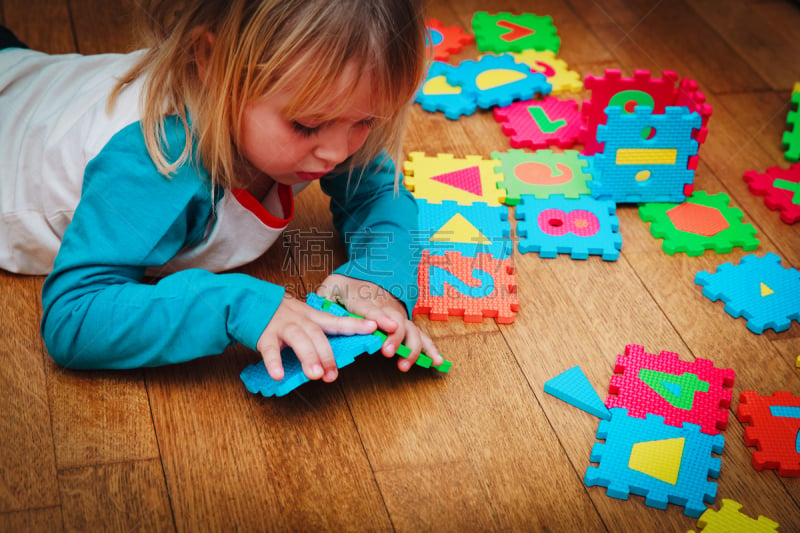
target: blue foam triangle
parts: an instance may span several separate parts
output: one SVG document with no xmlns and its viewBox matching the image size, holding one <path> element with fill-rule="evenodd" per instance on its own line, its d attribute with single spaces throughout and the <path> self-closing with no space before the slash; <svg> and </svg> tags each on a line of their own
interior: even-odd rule
<svg viewBox="0 0 800 533">
<path fill-rule="evenodd" d="M 611 414 L 593 388 L 579 366 L 575 366 L 547 381 L 544 386 L 544 391 L 568 403 L 604 420 L 611 420 Z"/>
</svg>

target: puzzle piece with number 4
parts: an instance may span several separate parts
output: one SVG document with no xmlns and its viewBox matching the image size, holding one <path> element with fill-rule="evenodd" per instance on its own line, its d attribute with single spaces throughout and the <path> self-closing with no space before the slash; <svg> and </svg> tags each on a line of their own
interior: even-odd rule
<svg viewBox="0 0 800 533">
<path fill-rule="evenodd" d="M 800 163 L 794 163 L 787 170 L 777 166 L 767 168 L 765 173 L 758 173 L 754 171 L 745 172 L 743 179 L 748 185 L 750 192 L 756 195 L 765 197 L 765 204 L 769 209 L 780 211 L 780 219 L 787 224 L 792 224 L 800 221 Z"/>
<path fill-rule="evenodd" d="M 724 310 L 735 318 L 742 316 L 747 319 L 747 328 L 754 333 L 761 334 L 766 329 L 773 329 L 776 333 L 789 329 L 792 321 L 800 321 L 800 272 L 794 268 L 785 268 L 781 266 L 781 258 L 775 254 L 770 252 L 761 257 L 752 254 L 743 257 L 738 265 L 727 263 L 721 264 L 714 273 L 703 271 L 696 274 L 695 283 L 703 286 L 703 295 L 713 301 L 722 300 L 725 304 Z"/>
<path fill-rule="evenodd" d="M 729 414 L 727 409 L 730 405 L 735 372 L 731 369 L 719 369 L 709 360 L 697 359 L 693 362 L 681 361 L 677 353 L 662 351 L 658 356 L 646 352 L 642 346 L 632 344 L 625 347 L 625 355 L 618 355 L 614 371 L 617 375 L 611 378 L 606 406 L 627 408 L 633 417 L 643 417 L 650 413 L 662 416 L 667 424 L 678 426 L 685 422 L 699 425 L 703 433 L 714 435 L 726 428 Z"/>
<path fill-rule="evenodd" d="M 428 314 L 432 320 L 447 321 L 449 316 L 463 316 L 465 322 L 481 322 L 484 317 L 494 317 L 498 323 L 509 324 L 514 322 L 519 306 L 516 276 L 511 258 L 497 259 L 487 254 L 479 254 L 473 258 L 466 258 L 455 252 L 446 252 L 444 256 L 434 256 L 423 250 L 423 256 L 419 266 L 419 282 L 420 296 L 412 314 Z"/>
<path fill-rule="evenodd" d="M 756 470 L 769 469 L 777 469 L 779 476 L 796 477 L 800 476 L 800 397 L 794 396 L 789 392 L 779 390 L 770 396 L 760 396 L 754 391 L 743 391 L 740 397 L 740 402 L 737 409 L 737 415 L 740 421 L 746 424 L 744 435 L 745 445 L 757 447 L 752 456 L 752 464 Z"/>
</svg>

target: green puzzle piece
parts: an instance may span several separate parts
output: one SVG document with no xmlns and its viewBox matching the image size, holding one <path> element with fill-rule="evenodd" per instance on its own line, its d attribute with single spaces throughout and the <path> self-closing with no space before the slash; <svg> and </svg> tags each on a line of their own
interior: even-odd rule
<svg viewBox="0 0 800 533">
<path fill-rule="evenodd" d="M 796 162 L 800 161 L 800 92 L 793 92 L 791 100 L 791 105 L 794 109 L 790 111 L 787 116 L 787 130 L 783 135 L 782 142 L 783 146 L 786 150 L 785 155 L 786 160 L 792 162 Z"/>
<path fill-rule="evenodd" d="M 532 14 L 523 14 L 499 13 L 495 15 L 491 15 L 486 12 L 475 12 L 472 21 L 472 27 L 478 49 L 483 52 L 493 52 L 497 53 L 512 52 L 520 52 L 530 49 L 541 51 L 550 50 L 557 54 L 561 43 L 551 17 Z"/>
<path fill-rule="evenodd" d="M 694 397 L 696 392 L 708 392 L 709 388 L 709 383 L 700 379 L 696 374 L 686 372 L 680 376 L 650 369 L 641 368 L 638 376 L 641 381 L 647 385 L 674 407 L 686 410 L 691 410 L 694 403 Z"/>
<path fill-rule="evenodd" d="M 506 152 L 493 152 L 492 159 L 499 162 L 495 172 L 502 175 L 503 179 L 498 181 L 498 188 L 507 190 L 505 202 L 508 206 L 520 204 L 521 195 L 531 195 L 539 199 L 546 199 L 552 195 L 562 195 L 566 198 L 577 198 L 582 195 L 590 194 L 587 182 L 591 180 L 591 175 L 585 172 L 588 161 L 579 157 L 578 151 L 570 150 L 559 153 L 548 150 L 538 150 L 532 153 L 521 150 L 510 150 Z"/>
</svg>

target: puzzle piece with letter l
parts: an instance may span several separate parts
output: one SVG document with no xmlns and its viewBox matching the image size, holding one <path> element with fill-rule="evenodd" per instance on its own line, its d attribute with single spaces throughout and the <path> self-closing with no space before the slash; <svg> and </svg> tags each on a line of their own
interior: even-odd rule
<svg viewBox="0 0 800 533">
<path fill-rule="evenodd" d="M 677 353 L 662 351 L 658 356 L 646 352 L 642 345 L 626 345 L 625 354 L 617 357 L 614 371 L 616 375 L 611 378 L 606 406 L 626 408 L 631 416 L 640 418 L 650 414 L 662 416 L 666 424 L 678 426 L 684 423 L 696 424 L 704 433 L 713 435 L 726 428 L 735 372 L 731 369 L 719 369 L 709 360 L 697 359 L 693 362 L 681 361 Z"/>
<path fill-rule="evenodd" d="M 514 322 L 519 306 L 516 275 L 511 258 L 497 259 L 488 254 L 479 254 L 473 258 L 462 257 L 458 252 L 446 252 L 444 256 L 434 256 L 423 250 L 423 256 L 419 266 L 419 282 L 420 295 L 412 315 L 427 314 L 431 320 L 447 321 L 449 316 L 463 316 L 464 322 L 481 322 L 484 317 L 494 317 L 497 323 L 509 324 Z"/>
<path fill-rule="evenodd" d="M 556 95 L 567 93 L 580 94 L 583 90 L 584 86 L 580 74 L 574 71 L 570 70 L 567 64 L 564 60 L 557 58 L 554 52 L 550 50 L 538 50 L 529 49 L 519 52 L 509 52 L 518 62 L 523 63 L 529 66 L 533 72 L 541 72 L 552 86 L 551 94 Z"/>
<path fill-rule="evenodd" d="M 493 152 L 491 158 L 499 163 L 495 171 L 502 177 L 497 186 L 505 191 L 505 203 L 510 206 L 519 204 L 523 195 L 531 195 L 538 199 L 546 199 L 553 195 L 561 195 L 567 198 L 577 199 L 581 196 L 588 196 L 590 191 L 587 183 L 592 179 L 587 170 L 588 161 L 575 150 L 567 150 L 563 152 L 554 152 L 550 150 L 538 150 L 532 153 L 521 150 L 510 150 L 506 152 Z"/>
<path fill-rule="evenodd" d="M 628 416 L 627 409 L 615 407 L 611 409 L 611 420 L 600 420 L 596 437 L 605 443 L 595 443 L 591 451 L 590 462 L 599 464 L 587 468 L 584 478 L 585 485 L 606 487 L 608 497 L 627 500 L 631 494 L 644 496 L 646 505 L 660 509 L 666 509 L 669 503 L 683 506 L 685 515 L 698 518 L 706 509 L 706 504 L 715 502 L 718 484 L 707 479 L 719 477 L 722 459 L 711 454 L 722 454 L 725 439 L 721 434 L 709 435 L 702 433 L 698 425 L 687 423 L 676 427 L 664 423 L 663 417 L 648 413 L 644 419 Z"/>
<path fill-rule="evenodd" d="M 683 202 L 691 192 L 695 171 L 689 168 L 689 159 L 697 154 L 698 142 L 692 138 L 692 131 L 700 127 L 702 119 L 698 113 L 690 113 L 686 107 L 667 107 L 663 114 L 654 114 L 651 108 L 637 105 L 633 113 L 624 113 L 622 107 L 610 107 L 606 109 L 607 123 L 597 128 L 597 139 L 605 143 L 605 150 L 590 158 L 590 172 L 593 178 L 589 185 L 594 197 L 610 199 L 618 203 Z"/>
<path fill-rule="evenodd" d="M 439 154 L 434 157 L 428 157 L 422 152 L 411 152 L 408 160 L 404 163 L 405 185 L 417 199 L 424 199 L 431 203 L 440 203 L 447 200 L 453 200 L 462 205 L 470 205 L 476 202 L 483 202 L 490 206 L 501 206 L 505 199 L 505 190 L 498 188 L 499 175 L 495 171 L 496 161 L 482 158 L 481 156 L 468 156 L 464 158 L 456 158 L 451 154 Z"/>
<path fill-rule="evenodd" d="M 446 61 L 450 55 L 459 53 L 464 46 L 474 42 L 474 37 L 457 26 L 444 26 L 441 21 L 432 18 L 427 20 L 426 24 L 429 34 L 428 46 L 433 51 L 433 59 L 437 61 Z"/>
<path fill-rule="evenodd" d="M 462 116 L 472 115 L 477 109 L 477 101 L 475 95 L 468 95 L 464 93 L 462 87 L 450 85 L 447 81 L 447 74 L 454 70 L 454 66 L 438 61 L 434 61 L 429 68 L 426 79 L 416 94 L 415 102 L 421 105 L 422 109 L 429 112 L 443 112 L 447 119 L 455 120 Z"/>
<path fill-rule="evenodd" d="M 752 464 L 756 470 L 776 469 L 779 476 L 794 477 L 800 476 L 800 397 L 785 391 L 776 391 L 770 396 L 760 396 L 754 391 L 743 391 L 740 396 L 737 412 L 737 416 L 741 422 L 747 424 L 744 433 L 745 445 L 757 447 L 752 456 Z"/>
<path fill-rule="evenodd" d="M 650 230 L 653 237 L 663 239 L 662 249 L 670 255 L 684 251 L 688 256 L 698 256 L 703 254 L 705 250 L 712 250 L 719 254 L 730 252 L 736 246 L 748 251 L 755 250 L 759 245 L 755 227 L 751 224 L 742 222 L 743 214 L 740 209 L 729 206 L 730 198 L 727 194 L 708 195 L 706 191 L 696 191 L 682 204 L 650 203 L 639 206 L 639 216 L 645 222 L 651 222 Z"/>
<path fill-rule="evenodd" d="M 777 166 L 767 168 L 765 173 L 758 173 L 754 171 L 746 171 L 743 177 L 751 193 L 760 196 L 764 196 L 765 205 L 770 209 L 779 211 L 781 220 L 787 224 L 792 224 L 800 221 L 800 163 L 794 163 L 787 170 Z"/>
<path fill-rule="evenodd" d="M 515 61 L 512 55 L 503 54 L 499 56 L 488 55 L 484 56 L 477 61 L 471 60 L 465 60 L 453 69 L 446 72 L 446 81 L 451 85 L 461 87 L 465 96 L 474 97 L 478 106 L 483 109 L 487 109 L 493 106 L 506 106 L 517 100 L 528 100 L 533 98 L 536 93 L 545 94 L 550 93 L 552 87 L 543 74 L 532 72 L 528 66 Z"/>
<path fill-rule="evenodd" d="M 555 258 L 559 254 L 569 254 L 572 259 L 586 260 L 591 255 L 600 255 L 605 261 L 613 261 L 618 259 L 622 245 L 622 238 L 618 231 L 619 225 L 615 204 L 610 201 L 595 199 L 589 196 L 583 196 L 576 199 L 567 199 L 557 194 L 541 201 L 532 196 L 522 195 L 522 201 L 515 211 L 519 239 L 518 248 L 521 253 L 536 252 L 543 258 Z"/>
<path fill-rule="evenodd" d="M 795 85 L 795 90 L 792 94 L 790 104 L 790 110 L 787 115 L 787 129 L 784 133 L 782 139 L 782 144 L 786 151 L 784 155 L 785 159 L 790 162 L 796 162 L 800 161 L 800 83 Z"/>
<path fill-rule="evenodd" d="M 538 149 L 550 146 L 557 146 L 564 149 L 573 147 L 578 141 L 581 127 L 581 116 L 579 110 L 579 103 L 575 100 L 562 100 L 552 97 L 547 97 L 542 100 L 531 100 L 513 103 L 508 106 L 494 109 L 494 118 L 501 126 L 503 133 L 510 138 L 510 143 L 513 148 L 525 148 Z"/>
<path fill-rule="evenodd" d="M 432 255 L 443 255 L 447 251 L 458 251 L 464 257 L 474 257 L 480 253 L 487 253 L 497 258 L 502 259 L 510 256 L 513 248 L 513 242 L 510 237 L 511 228 L 508 219 L 508 208 L 504 206 L 489 206 L 484 203 L 475 203 L 465 206 L 459 205 L 454 201 L 444 201 L 439 204 L 432 204 L 418 198 L 417 203 L 419 210 L 418 218 L 423 250 L 427 249 Z"/>
<path fill-rule="evenodd" d="M 702 271 L 696 274 L 694 283 L 703 286 L 702 294 L 712 301 L 722 300 L 725 304 L 724 310 L 735 319 L 742 316 L 747 319 L 747 327 L 752 333 L 761 334 L 766 329 L 773 329 L 776 333 L 789 329 L 792 321 L 800 321 L 800 272 L 794 268 L 785 268 L 781 266 L 781 257 L 768 251 L 762 258 L 752 254 L 743 257 L 738 265 L 727 263 L 720 264 L 715 272 Z"/>
<path fill-rule="evenodd" d="M 698 519 L 697 526 L 702 533 L 734 533 L 738 532 L 747 533 L 778 533 L 778 523 L 764 516 L 760 516 L 756 520 L 740 512 L 741 504 L 733 500 L 723 498 L 720 510 L 707 509 Z M 695 533 L 693 530 L 687 533 Z"/>
<path fill-rule="evenodd" d="M 558 54 L 561 42 L 551 16 L 538 16 L 530 13 L 518 14 L 513 14 L 506 12 L 491 14 L 481 11 L 474 14 L 472 20 L 472 27 L 478 49 L 482 52 L 521 52 L 528 49 L 539 50 L 548 50 Z"/>
</svg>

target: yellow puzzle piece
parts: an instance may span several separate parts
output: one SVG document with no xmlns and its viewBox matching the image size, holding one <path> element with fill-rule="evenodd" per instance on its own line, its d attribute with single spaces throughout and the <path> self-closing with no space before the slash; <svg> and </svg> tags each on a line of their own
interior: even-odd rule
<svg viewBox="0 0 800 533">
<path fill-rule="evenodd" d="M 483 202 L 491 206 L 499 206 L 505 201 L 505 189 L 498 189 L 498 183 L 503 177 L 495 172 L 498 161 L 475 156 L 467 156 L 463 158 L 456 158 L 451 154 L 439 154 L 435 157 L 428 157 L 422 152 L 412 152 L 404 165 L 405 178 L 404 183 L 416 198 L 424 199 L 431 203 L 439 203 L 450 199 L 461 205 L 470 205 L 476 202 Z"/>
</svg>

